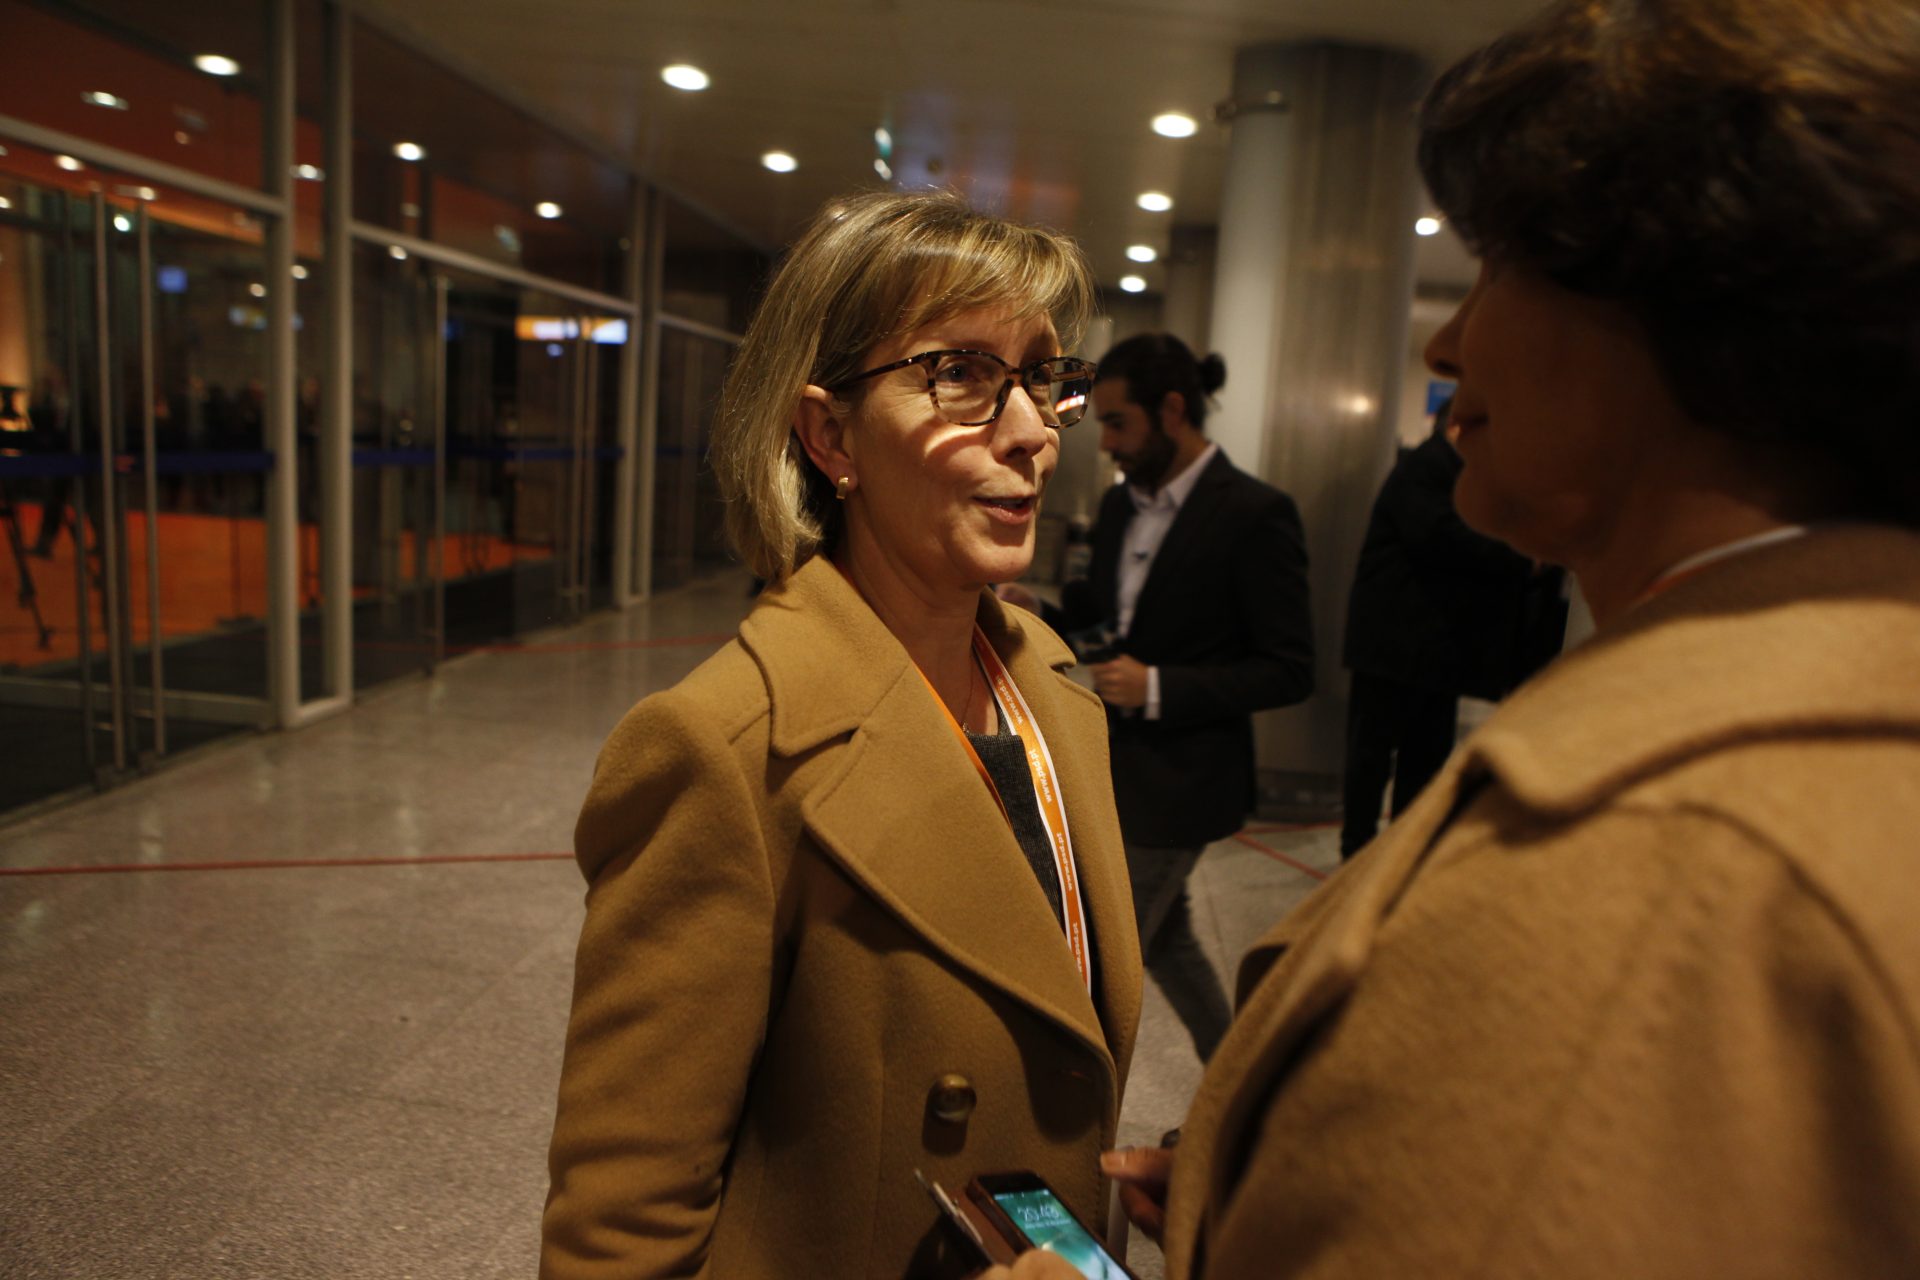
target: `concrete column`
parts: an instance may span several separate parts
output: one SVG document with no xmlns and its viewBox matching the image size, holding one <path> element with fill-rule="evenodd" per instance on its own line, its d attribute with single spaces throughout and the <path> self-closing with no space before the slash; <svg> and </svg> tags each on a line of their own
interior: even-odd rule
<svg viewBox="0 0 1920 1280">
<path fill-rule="evenodd" d="M 1262 775 L 1278 777 L 1304 800 L 1328 793 L 1341 770 L 1347 682 L 1339 658 L 1349 588 L 1371 501 L 1392 457 L 1407 338 L 1419 196 L 1413 109 L 1428 77 L 1419 58 L 1398 50 L 1319 43 L 1249 48 L 1236 56 L 1228 172 L 1223 193 L 1210 343 L 1227 361 L 1227 382 L 1208 430 L 1239 466 L 1290 493 L 1302 510 L 1310 564 L 1319 692 L 1305 705 L 1261 716 L 1259 738 Z"/>
<path fill-rule="evenodd" d="M 1168 249 L 1163 260 L 1165 285 L 1162 307 L 1162 328 L 1180 339 L 1202 358 L 1212 349 L 1209 345 L 1216 270 L 1217 230 L 1212 227 L 1176 226 L 1171 233 Z"/>
</svg>

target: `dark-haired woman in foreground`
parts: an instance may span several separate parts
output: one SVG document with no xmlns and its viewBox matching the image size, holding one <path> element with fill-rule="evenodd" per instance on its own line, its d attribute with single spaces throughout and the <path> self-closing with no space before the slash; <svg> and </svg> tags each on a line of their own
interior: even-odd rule
<svg viewBox="0 0 1920 1280">
<path fill-rule="evenodd" d="M 1457 754 L 1417 805 L 1248 957 L 1237 1018 L 1196 1099 L 1173 1165 L 1163 1233 L 1171 1277 L 1885 1277 L 1920 1276 L 1920 539 L 1920 8 L 1912 0 L 1580 0 L 1563 3 L 1447 72 L 1423 108 L 1421 160 L 1432 195 L 1485 262 L 1479 283 L 1427 354 L 1458 386 L 1461 515 L 1483 532 L 1575 571 L 1601 629 L 1503 706 Z M 1116 1154 L 1137 1220 L 1160 1226 L 1152 1184 L 1170 1162 L 1158 1152 Z"/>
</svg>

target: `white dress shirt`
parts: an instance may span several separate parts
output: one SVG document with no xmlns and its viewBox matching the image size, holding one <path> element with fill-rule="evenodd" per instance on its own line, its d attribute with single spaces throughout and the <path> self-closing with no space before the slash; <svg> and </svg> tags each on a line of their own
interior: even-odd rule
<svg viewBox="0 0 1920 1280">
<path fill-rule="evenodd" d="M 1166 535 L 1202 472 L 1220 450 L 1213 442 L 1188 466 L 1152 494 L 1130 484 L 1127 489 L 1136 511 L 1123 539 L 1117 581 L 1118 631 L 1123 636 L 1129 633 L 1138 599 Z M 1147 719 L 1158 719 L 1160 714 L 1158 667 L 1149 667 L 1147 678 L 1147 699 L 1144 712 Z"/>
</svg>

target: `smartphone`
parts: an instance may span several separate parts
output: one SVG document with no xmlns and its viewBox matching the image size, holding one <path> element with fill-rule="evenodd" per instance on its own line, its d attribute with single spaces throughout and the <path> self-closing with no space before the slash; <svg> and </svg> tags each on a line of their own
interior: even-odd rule
<svg viewBox="0 0 1920 1280">
<path fill-rule="evenodd" d="M 1055 1253 L 1091 1280 L 1131 1280 L 1133 1274 L 1104 1248 L 1097 1236 L 1076 1217 L 1056 1192 L 1035 1173 L 1022 1172 L 979 1176 L 967 1185 L 966 1196 L 1018 1252 L 1037 1249 Z"/>
</svg>

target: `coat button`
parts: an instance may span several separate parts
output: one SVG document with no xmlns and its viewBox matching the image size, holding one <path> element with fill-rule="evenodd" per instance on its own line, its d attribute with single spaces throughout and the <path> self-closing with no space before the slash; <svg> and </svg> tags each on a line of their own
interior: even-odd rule
<svg viewBox="0 0 1920 1280">
<path fill-rule="evenodd" d="M 949 1073 L 940 1077 L 928 1094 L 928 1108 L 935 1118 L 946 1123 L 959 1124 L 966 1122 L 974 1109 L 977 1101 L 976 1091 L 968 1078 L 956 1073 Z"/>
</svg>

